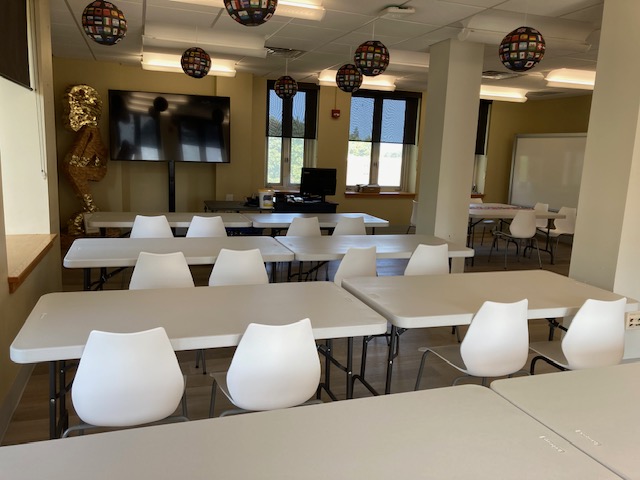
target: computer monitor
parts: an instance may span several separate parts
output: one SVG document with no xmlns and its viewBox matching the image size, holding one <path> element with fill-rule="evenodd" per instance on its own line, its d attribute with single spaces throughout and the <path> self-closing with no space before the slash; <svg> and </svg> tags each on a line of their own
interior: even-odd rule
<svg viewBox="0 0 640 480">
<path fill-rule="evenodd" d="M 336 169 L 330 168 L 317 168 L 303 167 L 301 175 L 300 192 L 301 196 L 306 197 L 320 197 L 324 201 L 325 195 L 335 195 L 336 191 Z"/>
</svg>

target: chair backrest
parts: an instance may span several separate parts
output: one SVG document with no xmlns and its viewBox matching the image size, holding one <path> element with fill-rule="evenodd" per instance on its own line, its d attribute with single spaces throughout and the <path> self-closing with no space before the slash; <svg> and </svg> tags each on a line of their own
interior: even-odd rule
<svg viewBox="0 0 640 480">
<path fill-rule="evenodd" d="M 575 232 L 575 228 L 577 209 L 569 207 L 561 207 L 558 213 L 564 215 L 566 218 L 559 218 L 554 220 L 555 230 L 563 233 L 564 234 L 573 235 Z"/>
<path fill-rule="evenodd" d="M 136 215 L 130 234 L 130 238 L 173 238 L 173 233 L 165 215 L 155 216 L 150 216 Z"/>
<path fill-rule="evenodd" d="M 536 233 L 536 219 L 534 210 L 519 210 L 510 224 L 509 227 L 510 234 L 514 237 L 519 238 L 532 238 Z"/>
<path fill-rule="evenodd" d="M 342 259 L 336 271 L 334 278 L 334 282 L 340 287 L 343 279 L 347 278 L 363 276 L 376 276 L 376 246 L 364 248 L 349 248 Z"/>
<path fill-rule="evenodd" d="M 367 234 L 363 216 L 357 217 L 341 217 L 338 221 L 332 235 L 365 235 Z"/>
<path fill-rule="evenodd" d="M 186 237 L 225 237 L 227 234 L 222 217 L 218 216 L 203 217 L 201 216 L 193 216 L 186 233 Z"/>
<path fill-rule="evenodd" d="M 271 325 L 249 324 L 238 345 L 227 374 L 227 384 L 230 395 L 235 405 L 246 410 L 268 410 L 292 407 L 303 403 L 313 396 L 319 384 L 321 369 L 310 320 L 306 318 L 292 324 L 275 326 Z"/>
<path fill-rule="evenodd" d="M 269 280 L 263 258 L 259 249 L 243 250 L 231 250 L 222 248 L 220 251 L 213 266 L 209 279 L 208 286 L 237 285 L 268 284 Z"/>
<path fill-rule="evenodd" d="M 419 244 L 412 254 L 404 271 L 404 275 L 425 275 L 444 274 L 449 273 L 448 245 L 446 243 L 441 245 L 431 245 Z"/>
<path fill-rule="evenodd" d="M 415 227 L 417 224 L 417 219 L 418 207 L 419 203 L 415 200 L 413 200 L 412 203 L 412 210 L 410 220 L 410 225 Z"/>
<path fill-rule="evenodd" d="M 294 217 L 287 231 L 286 236 L 321 236 L 321 232 L 319 224 L 319 221 L 317 217 Z"/>
<path fill-rule="evenodd" d="M 567 331 L 562 340 L 562 349 L 571 369 L 580 369 L 614 365 L 621 362 L 624 352 L 625 324 L 625 312 L 626 298 L 613 301 L 601 301 L 590 299 L 586 301 L 572 320 Z"/>
<path fill-rule="evenodd" d="M 460 348 L 461 355 L 469 373 L 474 376 L 483 377 L 492 377 L 512 374 L 522 369 L 528 359 L 529 343 L 528 322 L 527 318 L 528 300 L 525 299 L 514 303 L 501 303 L 486 301 L 476 313 L 462 342 Z"/>
<path fill-rule="evenodd" d="M 82 421 L 95 426 L 116 427 L 132 426 L 160 420 L 170 416 L 178 407 L 184 391 L 184 378 L 175 354 L 164 328 L 159 327 L 150 330 L 132 333 L 115 333 L 96 331 L 90 333 L 76 372 L 71 393 L 74 408 Z"/>
<path fill-rule="evenodd" d="M 549 206 L 548 204 L 537 202 L 534 206 L 534 211 L 539 212 L 548 212 Z M 548 219 L 536 219 L 536 227 L 539 228 L 546 228 L 548 223 Z"/>
<path fill-rule="evenodd" d="M 129 290 L 163 288 L 181 288 L 194 287 L 194 281 L 190 270 L 183 252 L 182 251 L 164 254 L 159 254 L 144 252 L 140 252 L 133 270 L 129 286 Z"/>
</svg>

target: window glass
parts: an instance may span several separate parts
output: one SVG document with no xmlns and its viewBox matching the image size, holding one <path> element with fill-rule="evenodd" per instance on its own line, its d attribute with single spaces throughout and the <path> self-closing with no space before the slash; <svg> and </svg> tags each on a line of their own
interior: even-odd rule
<svg viewBox="0 0 640 480">
<path fill-rule="evenodd" d="M 289 185 L 296 185 L 300 184 L 301 175 L 301 171 L 304 164 L 304 152 L 305 142 L 304 138 L 291 138 L 291 148 L 289 180 Z"/>
<path fill-rule="evenodd" d="M 277 185 L 281 183 L 281 173 L 282 141 L 282 137 L 268 137 L 267 158 L 267 182 L 270 184 L 275 184 Z"/>
<path fill-rule="evenodd" d="M 275 94 L 274 90 L 270 90 L 269 92 L 268 133 L 269 136 L 282 136 L 283 108 L 283 100 Z"/>
<path fill-rule="evenodd" d="M 384 99 L 382 109 L 381 142 L 394 143 L 403 143 L 405 123 L 406 100 Z"/>
<path fill-rule="evenodd" d="M 401 183 L 401 179 L 403 155 L 403 143 L 381 143 L 378 166 L 378 184 L 382 186 L 393 187 L 400 187 Z"/>
<path fill-rule="evenodd" d="M 292 110 L 292 137 L 304 138 L 305 130 L 305 122 L 306 100 L 306 92 L 300 91 L 293 97 Z"/>
<path fill-rule="evenodd" d="M 374 98 L 352 97 L 351 106 L 350 128 L 349 137 L 350 140 L 359 141 L 364 141 L 368 142 L 372 141 L 373 131 L 373 122 Z"/>
<path fill-rule="evenodd" d="M 372 143 L 370 142 L 349 141 L 349 149 L 347 163 L 347 185 L 368 184 L 370 175 L 370 163 L 371 159 Z"/>
</svg>

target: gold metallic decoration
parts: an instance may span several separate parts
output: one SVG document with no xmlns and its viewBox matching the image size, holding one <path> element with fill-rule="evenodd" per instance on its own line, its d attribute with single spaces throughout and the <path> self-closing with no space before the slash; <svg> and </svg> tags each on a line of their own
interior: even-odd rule
<svg viewBox="0 0 640 480">
<path fill-rule="evenodd" d="M 63 102 L 65 127 L 77 133 L 71 148 L 64 159 L 62 167 L 66 177 L 70 182 L 74 192 L 82 204 L 82 210 L 74 214 L 68 221 L 68 234 L 73 235 L 81 235 L 85 233 L 83 217 L 84 213 L 92 213 L 99 210 L 94 201 L 90 189 L 90 181 L 98 182 L 107 174 L 107 149 L 101 140 L 98 124 L 102 108 L 102 102 L 96 90 L 88 85 L 75 85 L 67 88 Z"/>
</svg>

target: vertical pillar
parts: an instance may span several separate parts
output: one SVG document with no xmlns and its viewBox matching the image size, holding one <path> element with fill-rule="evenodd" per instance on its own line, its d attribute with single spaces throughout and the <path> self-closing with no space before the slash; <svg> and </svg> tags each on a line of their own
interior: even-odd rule
<svg viewBox="0 0 640 480">
<path fill-rule="evenodd" d="M 426 108 L 420 176 L 419 203 L 416 232 L 435 235 L 449 241 L 465 244 L 466 240 L 469 202 L 472 182 L 481 78 L 484 55 L 484 45 L 451 39 L 433 45 L 430 50 L 429 82 L 427 87 Z M 463 271 L 462 258 L 452 266 L 455 271 Z"/>
<path fill-rule="evenodd" d="M 620 46 L 640 44 L 640 31 L 637 27 L 637 20 L 640 16 L 640 3 L 635 0 L 605 0 L 596 78 L 590 117 L 578 208 L 578 214 L 569 275 L 573 278 L 640 300 L 640 282 L 638 278 L 640 267 L 640 189 L 634 187 L 634 181 L 640 181 L 640 88 L 637 83 L 640 76 L 640 64 L 629 61 L 628 50 Z M 640 331 L 627 330 L 625 358 L 640 358 Z"/>
</svg>

